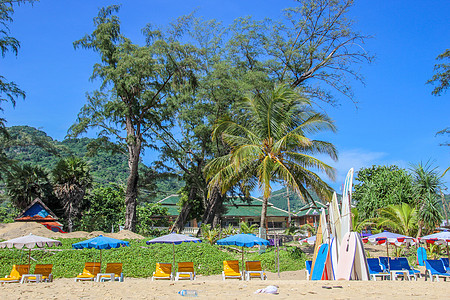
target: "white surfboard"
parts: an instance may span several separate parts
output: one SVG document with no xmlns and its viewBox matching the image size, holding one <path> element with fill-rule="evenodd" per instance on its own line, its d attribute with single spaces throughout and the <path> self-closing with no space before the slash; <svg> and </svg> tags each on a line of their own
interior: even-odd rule
<svg viewBox="0 0 450 300">
<path fill-rule="evenodd" d="M 354 259 L 355 259 L 356 246 L 357 240 L 354 235 L 353 235 L 348 232 L 343 238 L 340 249 L 339 253 L 339 257 L 338 264 L 336 272 L 336 276 L 335 276 L 337 280 L 350 280 L 353 268 Z"/>
<path fill-rule="evenodd" d="M 352 230 L 351 225 L 351 209 L 350 205 L 352 189 L 353 172 L 353 168 L 351 168 L 348 173 L 345 180 L 344 185 L 342 202 L 341 217 L 341 234 L 342 238 L 343 238 L 345 234 L 346 234 Z"/>
<path fill-rule="evenodd" d="M 357 239 L 356 246 L 355 257 L 352 278 L 350 279 L 357 280 L 361 280 L 366 281 L 370 279 L 369 275 L 369 271 L 364 247 L 363 242 L 358 232 L 351 232 L 352 235 L 355 235 L 356 241 Z"/>
</svg>

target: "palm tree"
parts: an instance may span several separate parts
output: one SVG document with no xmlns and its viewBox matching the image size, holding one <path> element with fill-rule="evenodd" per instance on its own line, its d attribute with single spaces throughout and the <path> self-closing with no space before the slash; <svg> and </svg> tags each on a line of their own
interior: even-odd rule
<svg viewBox="0 0 450 300">
<path fill-rule="evenodd" d="M 34 166 L 27 164 L 22 165 L 13 166 L 12 172 L 9 173 L 6 182 L 6 188 L 8 195 L 16 208 L 23 210 L 36 198 L 40 198 L 46 202 L 51 195 L 52 191 L 51 183 L 48 178 L 48 174 L 46 170 L 38 166 Z"/>
<path fill-rule="evenodd" d="M 362 230 L 368 226 L 374 225 L 373 221 L 370 219 L 363 219 L 356 208 L 351 208 L 352 222 L 352 231 L 361 233 Z"/>
<path fill-rule="evenodd" d="M 239 225 L 239 233 L 248 234 L 252 234 L 256 232 L 259 226 L 256 224 L 249 225 L 247 222 L 242 221 Z"/>
<path fill-rule="evenodd" d="M 206 166 L 205 171 L 209 184 L 210 191 L 216 186 L 220 186 L 222 194 L 239 183 L 242 189 L 247 193 L 258 185 L 263 191 L 263 202 L 261 214 L 261 227 L 267 227 L 266 216 L 268 199 L 271 194 L 271 183 L 276 182 L 281 182 L 298 194 L 300 198 L 306 202 L 314 201 L 306 188 L 311 188 L 320 196 L 327 199 L 331 199 L 331 189 L 313 170 L 325 173 L 329 178 L 334 179 L 335 171 L 332 167 L 314 157 L 313 154 L 326 154 L 336 161 L 337 157 L 336 149 L 331 143 L 310 139 L 307 135 L 328 130 L 335 131 L 335 127 L 332 121 L 325 115 L 314 111 L 310 102 L 293 89 L 282 84 L 270 92 L 262 94 L 256 93 L 243 98 L 236 104 L 239 112 L 234 121 L 230 118 L 224 118 L 218 121 L 214 127 L 213 134 L 213 140 L 221 139 L 224 144 L 230 148 L 230 152 L 226 155 L 214 159 Z"/>
<path fill-rule="evenodd" d="M 79 205 L 84 197 L 87 189 L 91 186 L 92 180 L 89 167 L 87 163 L 81 159 L 76 157 L 71 157 L 60 160 L 52 172 L 54 184 L 54 191 L 56 195 L 62 202 L 68 226 L 68 231 L 71 232 L 73 228 L 73 218 L 78 210 Z"/>
<path fill-rule="evenodd" d="M 380 217 L 376 218 L 376 222 L 379 227 L 386 227 L 395 232 L 405 235 L 409 236 L 413 234 L 417 229 L 417 212 L 416 208 L 406 203 L 404 203 L 397 205 L 392 204 L 384 208 L 378 210 Z"/>
<path fill-rule="evenodd" d="M 412 172 L 414 187 L 416 203 L 418 210 L 419 228 L 417 236 L 421 236 L 423 227 L 429 230 L 431 230 L 442 221 L 441 207 L 437 199 L 439 191 L 442 189 L 443 185 L 442 177 L 438 172 L 437 167 L 433 167 L 432 163 L 428 162 L 424 164 L 422 162 L 412 166 Z"/>
</svg>

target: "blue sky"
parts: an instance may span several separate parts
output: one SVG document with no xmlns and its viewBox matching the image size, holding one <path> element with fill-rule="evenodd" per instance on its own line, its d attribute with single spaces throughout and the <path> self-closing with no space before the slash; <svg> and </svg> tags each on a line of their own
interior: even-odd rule
<svg viewBox="0 0 450 300">
<path fill-rule="evenodd" d="M 432 86 L 424 84 L 432 75 L 436 56 L 448 48 L 450 21 L 450 1 L 396 0 L 380 0 L 376 1 L 358 1 L 351 11 L 351 16 L 356 22 L 354 29 L 373 37 L 364 45 L 365 49 L 376 56 L 374 63 L 361 66 L 361 72 L 365 78 L 365 86 L 358 82 L 352 84 L 359 107 L 341 97 L 339 107 L 325 107 L 326 111 L 336 122 L 338 134 L 320 136 L 334 143 L 339 151 L 339 161 L 331 164 L 338 169 L 337 181 L 329 183 L 339 191 L 349 167 L 359 168 L 376 164 L 395 164 L 407 168 L 413 163 L 432 161 L 442 171 L 450 165 L 450 148 L 438 146 L 447 139 L 442 136 L 434 136 L 437 131 L 450 125 L 450 91 L 439 97 L 431 96 Z M 120 15 L 124 34 L 136 43 L 144 43 L 140 30 L 149 22 L 163 26 L 178 16 L 197 10 L 197 15 L 209 19 L 213 18 L 228 24 L 237 17 L 251 15 L 257 18 L 279 18 L 281 9 L 296 4 L 290 0 L 242 1 L 228 0 L 150 0 L 104 1 L 81 0 L 73 1 L 43 0 L 33 6 L 27 5 L 17 7 L 10 33 L 22 43 L 17 57 L 10 54 L 0 61 L 0 74 L 17 83 L 27 94 L 26 101 L 18 100 L 15 110 L 10 104 L 3 104 L 5 111 L 0 117 L 7 118 L 7 126 L 28 125 L 42 129 L 54 139 L 62 141 L 85 101 L 85 93 L 98 88 L 98 82 L 89 82 L 93 64 L 99 61 L 95 53 L 84 50 L 74 50 L 72 43 L 93 30 L 92 18 L 97 15 L 98 7 L 123 2 Z M 150 154 L 145 157 L 145 162 L 149 163 L 152 159 Z M 448 185 L 450 179 L 449 174 L 444 178 Z"/>
</svg>

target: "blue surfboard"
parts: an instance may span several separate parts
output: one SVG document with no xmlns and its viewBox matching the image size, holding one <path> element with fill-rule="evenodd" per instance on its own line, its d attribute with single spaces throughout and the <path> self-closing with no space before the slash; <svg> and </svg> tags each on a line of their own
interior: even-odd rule
<svg viewBox="0 0 450 300">
<path fill-rule="evenodd" d="M 311 280 L 321 280 L 323 275 L 324 270 L 326 261 L 328 254 L 329 245 L 327 244 L 322 244 L 319 248 L 317 256 L 315 261 L 314 268 L 311 275 Z"/>
<path fill-rule="evenodd" d="M 418 264 L 421 266 L 425 266 L 425 261 L 427 258 L 427 253 L 425 248 L 423 247 L 419 247 L 417 250 L 417 254 Z"/>
</svg>

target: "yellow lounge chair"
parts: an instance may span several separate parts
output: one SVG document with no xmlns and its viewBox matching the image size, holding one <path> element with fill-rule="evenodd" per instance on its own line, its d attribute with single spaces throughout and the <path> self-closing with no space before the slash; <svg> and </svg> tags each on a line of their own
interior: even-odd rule
<svg viewBox="0 0 450 300">
<path fill-rule="evenodd" d="M 259 261 L 247 261 L 246 264 L 245 276 L 246 280 L 250 280 L 250 278 L 261 278 L 261 280 L 263 280 L 267 279 L 267 277 L 264 271 L 263 269 L 262 271 L 261 262 Z"/>
<path fill-rule="evenodd" d="M 154 273 L 153 271 L 152 281 L 155 279 L 167 279 L 172 280 L 173 275 L 172 274 L 172 264 L 168 263 L 156 263 L 156 269 Z"/>
<path fill-rule="evenodd" d="M 0 283 L 11 283 L 15 282 L 17 283 L 21 281 L 22 274 L 23 275 L 29 273 L 30 265 L 26 264 L 28 265 L 13 265 L 10 275 L 5 276 L 4 278 L 0 278 Z"/>
<path fill-rule="evenodd" d="M 80 281 L 94 281 L 96 277 L 97 274 L 100 273 L 101 266 L 101 262 L 86 262 L 82 273 L 81 273 L 75 278 L 75 282 Z"/>
<path fill-rule="evenodd" d="M 123 282 L 124 280 L 123 274 L 122 271 L 122 263 L 107 263 L 107 265 L 106 269 L 104 273 L 98 273 L 96 279 L 97 282 L 112 281 L 116 281 Z"/>
<path fill-rule="evenodd" d="M 34 272 L 34 274 L 25 274 L 22 276 L 21 283 L 30 282 L 51 282 L 53 281 L 53 277 L 52 270 L 53 264 L 36 264 Z M 40 276 L 35 276 L 38 275 Z"/>
<path fill-rule="evenodd" d="M 228 278 L 234 278 L 243 279 L 242 276 L 241 271 L 240 273 L 239 262 L 236 260 L 232 260 L 228 261 L 223 261 L 223 269 L 222 274 L 223 280 L 227 279 Z"/>
<path fill-rule="evenodd" d="M 175 281 L 177 281 L 180 279 L 186 279 L 195 280 L 196 274 L 196 273 L 194 270 L 194 266 L 193 262 L 182 262 L 178 263 L 178 270 L 176 274 Z"/>
</svg>

